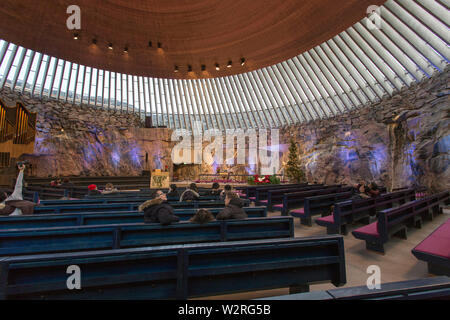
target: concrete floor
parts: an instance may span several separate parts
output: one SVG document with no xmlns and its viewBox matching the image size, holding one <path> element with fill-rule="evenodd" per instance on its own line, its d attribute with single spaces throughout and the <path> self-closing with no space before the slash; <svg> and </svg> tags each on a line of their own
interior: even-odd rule
<svg viewBox="0 0 450 320">
<path fill-rule="evenodd" d="M 365 242 L 354 238 L 350 231 L 361 226 L 359 225 L 350 226 L 348 235 L 344 237 L 346 265 L 347 283 L 344 287 L 351 287 L 365 285 L 369 275 L 365 272 L 370 265 L 378 265 L 381 270 L 381 282 L 384 283 L 416 279 L 430 277 L 427 271 L 427 263 L 418 260 L 412 255 L 411 250 L 443 223 L 450 218 L 450 211 L 447 206 L 443 214 L 439 215 L 432 221 L 424 221 L 422 229 L 408 229 L 408 239 L 392 238 L 385 246 L 385 255 L 365 249 Z M 275 290 L 259 291 L 228 295 L 214 296 L 202 298 L 204 300 L 213 300 L 218 299 L 229 300 L 245 300 L 265 297 L 269 297 L 289 294 L 288 288 L 284 288 Z M 295 219 L 295 237 L 319 236 L 326 234 L 326 228 L 320 226 L 314 223 L 312 227 L 300 225 L 299 219 Z M 331 284 L 319 284 L 310 286 L 310 291 L 318 291 L 332 289 L 335 287 Z M 279 215 L 276 213 L 269 213 L 269 217 Z"/>
</svg>

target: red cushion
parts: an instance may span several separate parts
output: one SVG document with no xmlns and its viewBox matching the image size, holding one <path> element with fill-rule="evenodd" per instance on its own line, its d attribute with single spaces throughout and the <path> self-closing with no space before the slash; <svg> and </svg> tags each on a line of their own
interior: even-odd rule
<svg viewBox="0 0 450 320">
<path fill-rule="evenodd" d="M 419 251 L 426 253 L 431 254 L 450 259 L 450 219 L 441 226 L 430 235 L 417 246 L 416 246 L 414 250 Z"/>
<path fill-rule="evenodd" d="M 256 200 L 256 197 L 249 197 L 250 200 Z"/>
<path fill-rule="evenodd" d="M 302 216 L 305 215 L 304 208 L 299 209 L 293 210 L 290 212 L 293 213 L 293 214 Z"/>
<path fill-rule="evenodd" d="M 267 205 L 268 201 L 269 200 L 261 200 L 258 202 L 262 203 L 266 203 Z"/>
<path fill-rule="evenodd" d="M 246 195 L 247 194 L 242 193 L 238 193 L 240 197 L 244 197 L 245 199 Z"/>
<path fill-rule="evenodd" d="M 332 215 L 328 215 L 330 216 L 322 217 L 315 220 L 319 220 L 330 224 L 334 224 L 334 216 Z"/>
<path fill-rule="evenodd" d="M 283 204 L 278 204 L 276 205 L 272 206 L 278 208 L 283 208 Z"/>
<path fill-rule="evenodd" d="M 373 236 L 378 237 L 380 236 L 377 229 L 378 223 L 377 221 L 363 227 L 357 229 L 352 232 L 357 233 L 369 235 Z"/>
</svg>

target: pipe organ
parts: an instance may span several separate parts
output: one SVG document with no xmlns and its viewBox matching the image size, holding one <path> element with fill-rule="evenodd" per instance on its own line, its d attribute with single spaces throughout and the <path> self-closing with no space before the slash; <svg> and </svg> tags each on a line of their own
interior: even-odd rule
<svg viewBox="0 0 450 320">
<path fill-rule="evenodd" d="M 21 103 L 17 103 L 15 107 L 8 107 L 4 102 L 0 100 L 0 168 L 9 167 L 12 158 L 18 158 L 23 154 L 32 154 L 34 151 L 34 145 L 36 129 L 36 113 L 29 112 Z"/>
</svg>

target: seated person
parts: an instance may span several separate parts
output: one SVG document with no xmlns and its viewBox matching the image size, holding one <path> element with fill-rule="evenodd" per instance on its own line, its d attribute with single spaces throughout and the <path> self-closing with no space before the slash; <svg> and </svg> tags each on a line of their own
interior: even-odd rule
<svg viewBox="0 0 450 320">
<path fill-rule="evenodd" d="M 167 198 L 165 194 L 160 190 L 158 190 L 154 199 L 147 201 L 140 205 L 138 209 L 140 212 L 144 212 L 144 223 L 159 223 L 162 225 L 169 225 L 174 222 L 179 222 L 180 218 L 174 215 L 174 210 L 167 202 Z"/>
<path fill-rule="evenodd" d="M 210 192 L 210 195 L 217 196 L 219 196 L 221 194 L 221 190 L 219 189 L 220 187 L 219 183 L 215 182 L 214 182 L 212 186 L 212 188 Z"/>
<path fill-rule="evenodd" d="M 61 186 L 64 187 L 72 188 L 76 186 L 68 179 L 70 178 L 64 178 L 62 183 Z"/>
<path fill-rule="evenodd" d="M 225 185 L 224 189 L 220 194 L 220 199 L 223 200 L 225 199 L 225 196 L 227 192 L 232 192 L 232 188 L 231 185 L 227 184 L 228 185 Z"/>
<path fill-rule="evenodd" d="M 219 220 L 243 219 L 249 218 L 243 209 L 244 202 L 240 199 L 236 193 L 232 191 L 227 191 L 225 197 L 225 208 L 217 215 L 216 219 Z"/>
<path fill-rule="evenodd" d="M 356 200 L 361 199 L 365 199 L 371 197 L 367 194 L 368 186 L 367 188 L 366 183 L 363 179 L 359 184 L 355 185 L 354 184 L 352 199 Z"/>
<path fill-rule="evenodd" d="M 16 180 L 15 187 L 13 193 L 9 196 L 4 192 L 0 192 L 0 216 L 4 216 L 8 215 L 12 216 L 25 215 L 31 215 L 34 211 L 35 203 L 29 201 L 23 200 L 22 190 L 23 186 L 23 178 L 25 167 L 25 165 L 19 165 L 19 174 Z"/>
<path fill-rule="evenodd" d="M 176 184 L 171 184 L 169 188 L 169 192 L 167 194 L 168 197 L 174 197 L 178 198 L 179 197 L 179 193 L 178 193 Z"/>
<path fill-rule="evenodd" d="M 209 222 L 214 221 L 216 220 L 214 216 L 209 210 L 205 209 L 199 209 L 196 213 L 189 221 L 193 223 L 200 224 L 205 224 Z"/>
<path fill-rule="evenodd" d="M 180 198 L 180 202 L 187 201 L 194 201 L 199 200 L 200 196 L 198 192 L 198 191 L 197 187 L 195 183 L 191 183 L 182 194 Z"/>
<path fill-rule="evenodd" d="M 96 185 L 94 184 L 92 184 L 88 186 L 88 191 L 89 189 L 88 196 L 96 195 L 100 195 L 101 193 L 98 189 Z"/>
<path fill-rule="evenodd" d="M 376 197 L 380 195 L 380 192 L 379 188 L 375 182 L 371 182 L 367 189 L 366 190 L 366 194 L 367 194 L 371 197 Z"/>
<path fill-rule="evenodd" d="M 105 194 L 117 193 L 118 191 L 118 189 L 114 187 L 115 186 L 111 183 L 107 183 L 105 186 L 105 189 L 100 193 Z"/>
</svg>

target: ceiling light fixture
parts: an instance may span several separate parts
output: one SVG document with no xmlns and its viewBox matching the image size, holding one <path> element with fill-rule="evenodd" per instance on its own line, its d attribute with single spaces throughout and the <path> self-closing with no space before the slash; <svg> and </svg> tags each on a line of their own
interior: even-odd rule
<svg viewBox="0 0 450 320">
<path fill-rule="evenodd" d="M 78 40 L 79 38 L 79 34 L 77 33 L 75 33 L 73 37 L 74 40 Z"/>
<path fill-rule="evenodd" d="M 192 66 L 190 65 L 188 65 L 188 72 L 192 72 Z"/>
<path fill-rule="evenodd" d="M 206 70 L 206 67 L 203 63 L 201 66 L 201 70 L 204 71 Z"/>
<path fill-rule="evenodd" d="M 179 70 L 177 65 L 175 65 L 174 71 L 176 74 Z"/>
<path fill-rule="evenodd" d="M 111 43 L 109 43 L 108 48 L 111 50 L 113 50 L 113 44 Z"/>
<path fill-rule="evenodd" d="M 231 68 L 232 66 L 232 61 L 230 61 L 232 60 L 228 61 L 227 68 Z"/>
<path fill-rule="evenodd" d="M 149 45 L 148 43 L 149 47 L 152 47 L 152 41 L 149 41 Z"/>
<path fill-rule="evenodd" d="M 92 41 L 93 44 L 97 44 L 97 39 L 94 38 Z"/>
<path fill-rule="evenodd" d="M 220 67 L 218 63 L 215 64 L 215 68 L 218 72 L 220 69 Z"/>
<path fill-rule="evenodd" d="M 246 62 L 245 58 L 241 58 L 241 66 L 244 66 L 245 62 Z"/>
<path fill-rule="evenodd" d="M 125 47 L 124 49 L 124 53 L 128 53 L 128 47 Z"/>
</svg>

